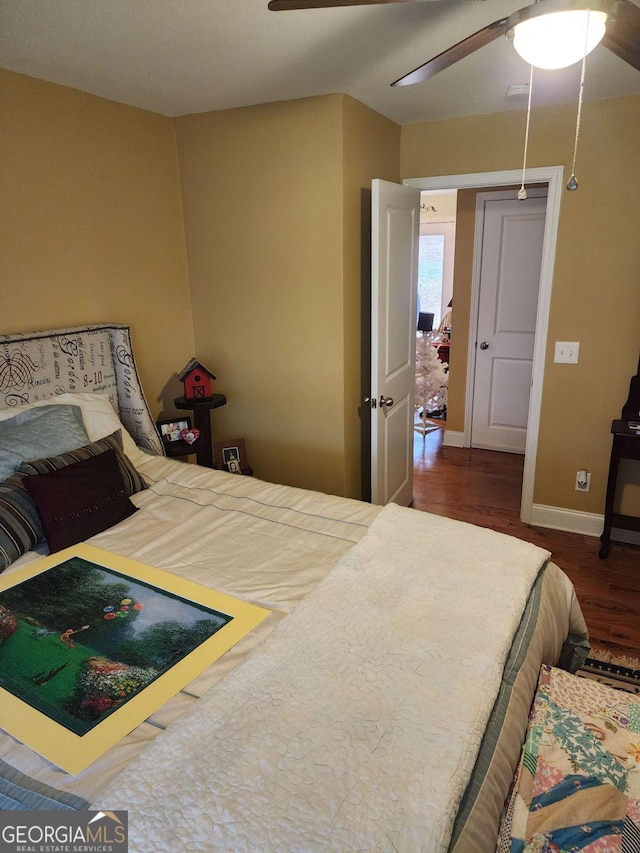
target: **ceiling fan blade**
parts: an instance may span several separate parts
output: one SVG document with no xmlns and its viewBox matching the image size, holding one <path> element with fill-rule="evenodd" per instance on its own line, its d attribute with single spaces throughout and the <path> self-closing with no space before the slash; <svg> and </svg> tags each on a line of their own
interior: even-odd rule
<svg viewBox="0 0 640 853">
<path fill-rule="evenodd" d="M 608 27 L 601 43 L 619 57 L 640 71 L 640 7 L 627 0 L 619 4 L 616 13 L 616 19 L 613 25 Z"/>
<path fill-rule="evenodd" d="M 506 33 L 508 18 L 504 18 L 496 21 L 464 39 L 441 53 L 406 75 L 393 82 L 391 86 L 405 86 L 423 82 Z"/>
<path fill-rule="evenodd" d="M 412 0 L 271 0 L 268 4 L 268 9 L 272 11 L 284 11 L 298 9 L 304 9 L 334 7 L 361 5 L 372 5 L 393 3 L 412 2 Z"/>
</svg>

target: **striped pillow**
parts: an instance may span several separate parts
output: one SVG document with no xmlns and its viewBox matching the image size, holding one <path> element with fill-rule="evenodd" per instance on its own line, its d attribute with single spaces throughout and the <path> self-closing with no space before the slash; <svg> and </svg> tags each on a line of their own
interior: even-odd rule
<svg viewBox="0 0 640 853">
<path fill-rule="evenodd" d="M 124 453 L 121 430 L 118 430 L 90 444 L 85 445 L 75 450 L 64 453 L 60 455 L 22 463 L 18 468 L 18 472 L 29 475 L 50 473 L 77 462 L 82 461 L 111 449 L 115 451 L 118 463 L 128 495 L 134 494 L 147 488 L 147 484 L 130 462 Z"/>
<path fill-rule="evenodd" d="M 22 474 L 13 474 L 0 484 L 0 573 L 13 562 L 44 539 L 44 534 L 39 516 L 35 504 L 21 483 L 26 476 Z"/>
</svg>

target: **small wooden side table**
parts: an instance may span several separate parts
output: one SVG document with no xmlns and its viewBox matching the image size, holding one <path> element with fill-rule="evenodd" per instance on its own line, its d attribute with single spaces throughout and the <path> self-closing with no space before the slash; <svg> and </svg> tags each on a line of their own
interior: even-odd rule
<svg viewBox="0 0 640 853">
<path fill-rule="evenodd" d="M 605 515 L 604 528 L 601 538 L 600 558 L 606 558 L 610 551 L 612 527 L 634 531 L 640 531 L 640 517 L 626 515 L 613 512 L 616 493 L 617 481 L 620 463 L 622 459 L 640 460 L 640 431 L 629 429 L 627 420 L 614 420 L 612 424 L 613 441 L 610 462 L 605 504 Z"/>
<path fill-rule="evenodd" d="M 187 400 L 184 396 L 174 399 L 174 406 L 180 410 L 190 410 L 193 414 L 194 426 L 201 432 L 194 448 L 198 465 L 215 468 L 210 414 L 211 410 L 226 405 L 227 399 L 224 394 L 213 394 L 210 398 L 192 399 Z"/>
</svg>

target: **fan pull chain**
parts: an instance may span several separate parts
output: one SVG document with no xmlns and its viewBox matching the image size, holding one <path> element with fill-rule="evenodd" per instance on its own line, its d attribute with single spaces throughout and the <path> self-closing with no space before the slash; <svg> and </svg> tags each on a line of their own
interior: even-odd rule
<svg viewBox="0 0 640 853">
<path fill-rule="evenodd" d="M 527 200 L 527 193 L 525 187 L 525 178 L 527 154 L 529 134 L 532 95 L 534 66 L 530 65 L 530 75 L 528 99 L 527 116 L 525 134 L 522 176 L 522 183 L 517 195 L 518 200 Z"/>
<path fill-rule="evenodd" d="M 567 191 L 573 191 L 577 190 L 579 185 L 575 175 L 575 169 L 581 121 L 585 75 L 586 71 L 587 43 L 589 24 L 589 16 L 590 10 L 588 10 L 587 25 L 585 31 L 585 51 L 583 55 L 581 75 L 578 99 L 578 104 L 574 145 L 571 175 L 566 185 Z"/>
</svg>

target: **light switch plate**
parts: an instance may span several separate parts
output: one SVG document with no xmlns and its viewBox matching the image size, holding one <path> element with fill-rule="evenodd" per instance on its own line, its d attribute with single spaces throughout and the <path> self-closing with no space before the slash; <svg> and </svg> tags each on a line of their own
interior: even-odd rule
<svg viewBox="0 0 640 853">
<path fill-rule="evenodd" d="M 566 363 L 577 364 L 579 355 L 579 342 L 556 342 L 555 346 L 554 363 Z"/>
</svg>

